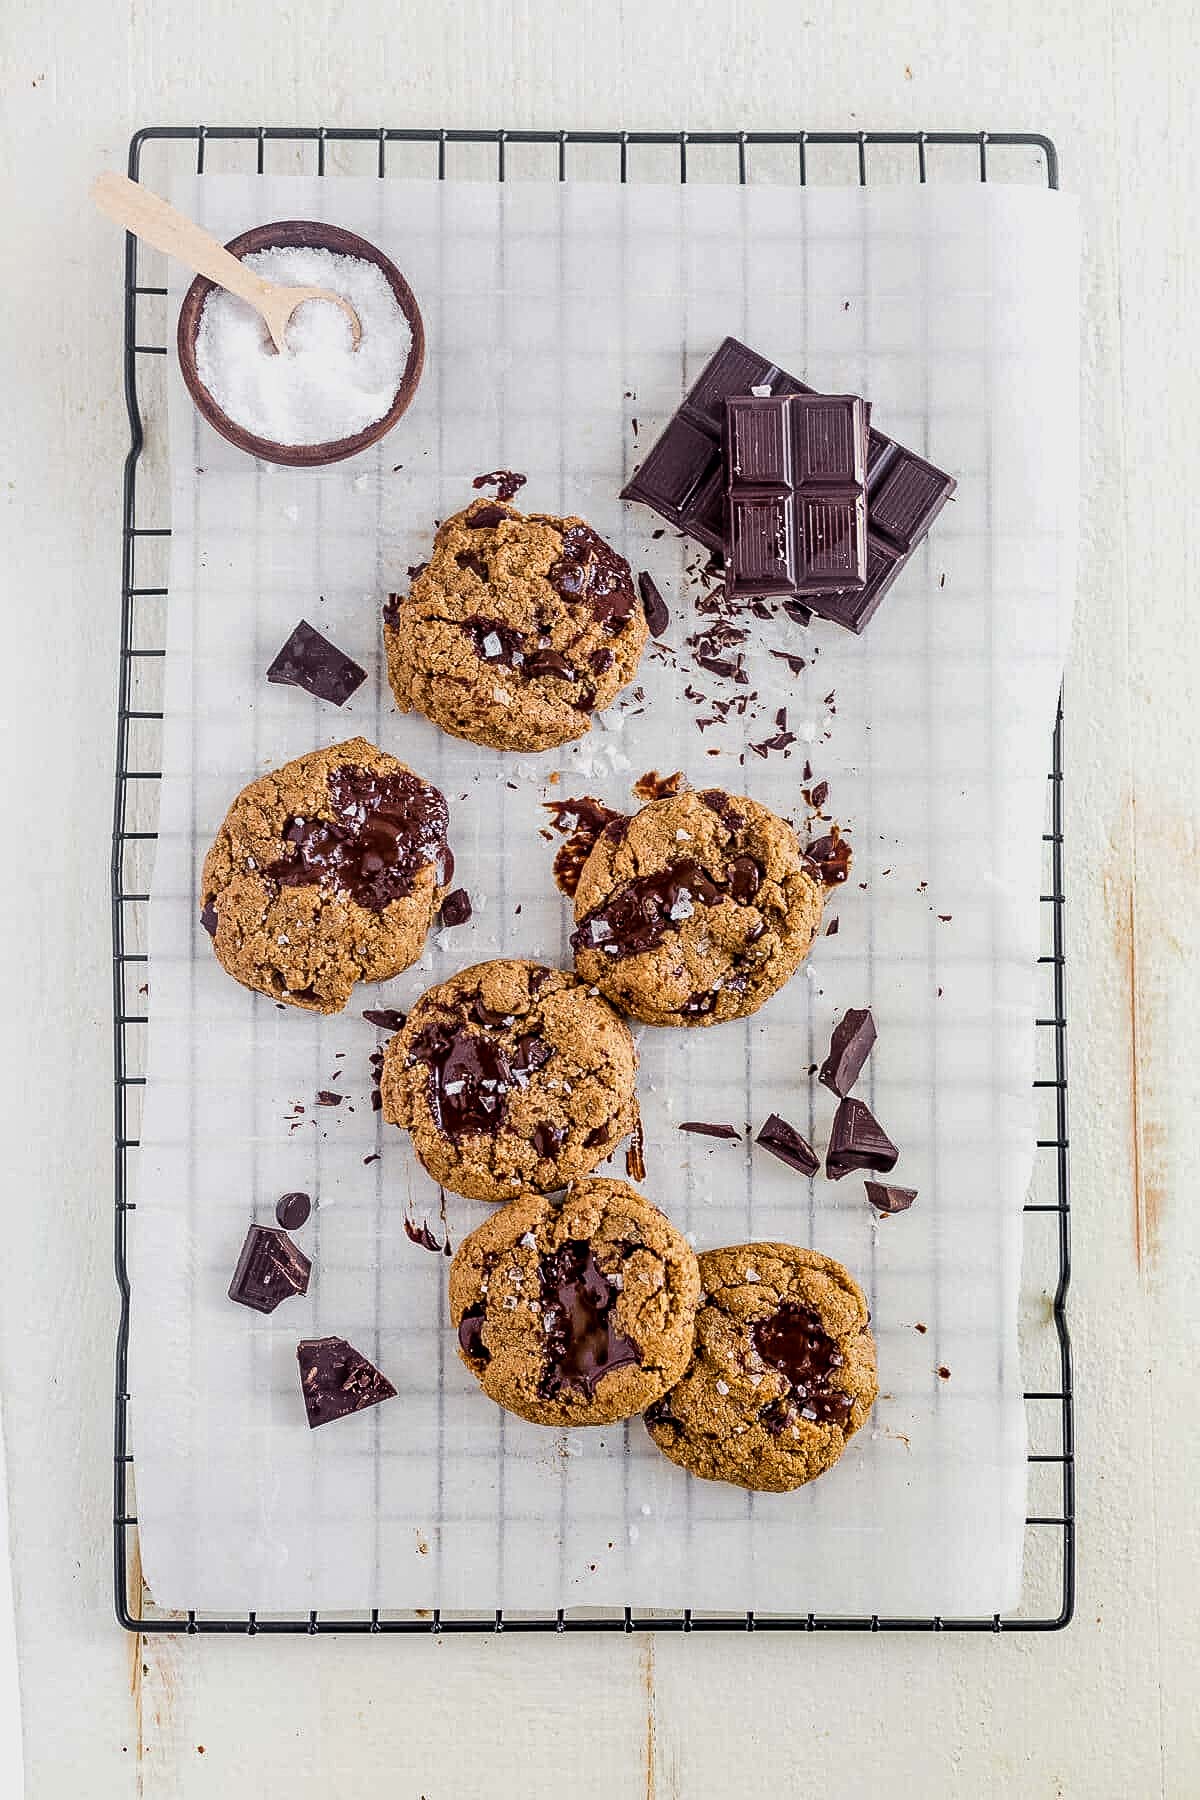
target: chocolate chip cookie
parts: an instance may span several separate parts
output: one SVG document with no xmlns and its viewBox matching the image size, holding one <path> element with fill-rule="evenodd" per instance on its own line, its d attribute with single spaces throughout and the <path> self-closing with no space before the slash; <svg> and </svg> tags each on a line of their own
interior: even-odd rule
<svg viewBox="0 0 1200 1800">
<path fill-rule="evenodd" d="M 782 1492 L 803 1485 L 830 1469 L 866 1418 L 877 1393 L 875 1352 L 865 1297 L 846 1269 L 828 1256 L 782 1243 L 752 1243 L 707 1252 L 699 1258 L 701 1289 L 693 1356 L 681 1380 L 646 1412 L 646 1424 L 656 1445 L 672 1460 L 697 1475 L 750 1489 Z"/>
<path fill-rule="evenodd" d="M 416 575 L 407 597 L 391 596 L 384 609 L 384 636 L 391 689 L 401 711 L 418 710 L 450 734 L 502 750 L 538 751 L 585 736 L 594 712 L 604 710 L 633 677 L 649 632 L 628 564 L 580 518 L 521 513 L 507 503 L 480 499 L 440 525 L 429 563 Z"/>
<path fill-rule="evenodd" d="M 360 737 L 302 756 L 246 786 L 233 802 L 203 865 L 200 915 L 221 965 L 240 983 L 287 1004 L 330 1014 L 344 1008 L 356 981 L 378 982 L 399 973 L 417 958 L 454 869 L 447 841 L 448 810 L 442 793 L 403 764 Z"/>
<path fill-rule="evenodd" d="M 696 1256 L 684 1238 L 658 1209 L 622 1181 L 596 1178 L 580 1181 L 559 1198 L 525 1194 L 495 1213 L 461 1243 L 451 1266 L 448 1298 L 462 1358 L 491 1399 L 534 1423 L 558 1426 L 609 1424 L 643 1410 L 676 1382 L 690 1358 L 699 1280 Z"/>
<path fill-rule="evenodd" d="M 573 974 L 526 961 L 500 960 L 469 967 L 422 995 L 386 1049 L 381 1084 L 384 1118 L 408 1130 L 420 1161 L 435 1180 L 458 1194 L 485 1201 L 507 1200 L 524 1190 L 552 1191 L 591 1171 L 635 1125 L 637 1052 L 627 1026 L 603 998 L 587 989 Z"/>
<path fill-rule="evenodd" d="M 813 943 L 821 922 L 823 889 L 791 826 L 759 803 L 714 789 L 675 794 L 647 804 L 633 818 L 613 820 L 602 832 L 581 870 L 575 896 L 576 929 L 571 938 L 578 975 L 636 1018 L 655 1025 L 708 1025 L 752 1014 L 791 977 Z"/>
</svg>

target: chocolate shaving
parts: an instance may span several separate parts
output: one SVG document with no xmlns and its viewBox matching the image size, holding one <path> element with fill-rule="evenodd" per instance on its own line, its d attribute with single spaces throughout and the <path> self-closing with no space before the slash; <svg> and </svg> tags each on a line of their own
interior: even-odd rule
<svg viewBox="0 0 1200 1800">
<path fill-rule="evenodd" d="M 710 1123 L 699 1121 L 688 1121 L 679 1123 L 678 1128 L 682 1132 L 711 1137 L 722 1140 L 740 1140 L 742 1134 L 730 1125 Z"/>
<path fill-rule="evenodd" d="M 626 1153 L 626 1171 L 631 1180 L 644 1181 L 646 1172 L 644 1157 L 644 1135 L 640 1115 L 635 1124 Z"/>
<path fill-rule="evenodd" d="M 406 1015 L 397 1009 L 391 1008 L 365 1009 L 361 1016 L 369 1023 L 382 1030 L 396 1031 L 402 1028 L 406 1021 Z"/>
<path fill-rule="evenodd" d="M 443 1248 L 434 1235 L 427 1220 L 418 1227 L 413 1219 L 406 1215 L 403 1221 L 405 1233 L 411 1241 L 436 1254 L 441 1254 Z"/>
<path fill-rule="evenodd" d="M 659 588 L 650 574 L 643 570 L 637 577 L 638 587 L 651 637 L 659 638 L 670 624 L 669 610 Z"/>
</svg>

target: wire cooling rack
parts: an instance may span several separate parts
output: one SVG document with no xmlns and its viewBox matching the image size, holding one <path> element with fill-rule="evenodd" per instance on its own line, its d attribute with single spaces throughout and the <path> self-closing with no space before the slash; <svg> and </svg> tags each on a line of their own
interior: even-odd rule
<svg viewBox="0 0 1200 1800">
<path fill-rule="evenodd" d="M 605 1631 L 1049 1631 L 1064 1628 L 1073 1615 L 1075 1578 L 1074 1434 L 1071 1347 L 1065 1309 L 1071 1273 L 1064 946 L 1062 713 L 1056 722 L 1048 782 L 1036 1077 L 1040 1123 L 1034 1184 L 1026 1207 L 1023 1296 L 1035 1291 L 1051 1304 L 1054 1332 L 1050 1346 L 1024 1350 L 1036 1364 L 1026 1402 L 1031 1512 L 1026 1521 L 1026 1598 L 1018 1614 L 964 1618 L 635 1612 L 459 1615 L 370 1612 L 224 1616 L 160 1611 L 153 1606 L 140 1580 L 126 1354 L 133 1298 L 126 1255 L 136 1204 L 130 1200 L 144 1086 L 146 919 L 155 834 L 170 525 L 160 428 L 165 410 L 161 358 L 167 355 L 166 287 L 142 279 L 146 253 L 128 237 L 124 273 L 124 382 L 131 441 L 124 467 L 120 654 L 112 859 L 113 989 L 115 1081 L 115 1270 L 120 1299 L 115 1366 L 114 1455 L 114 1591 L 118 1622 L 132 1631 L 260 1634 Z M 141 129 L 129 144 L 128 173 L 137 179 L 148 154 L 189 157 L 194 168 L 246 173 L 393 174 L 490 179 L 579 175 L 621 179 L 782 180 L 809 184 L 1006 179 L 1059 187 L 1057 150 L 1047 137 L 1034 133 L 875 132 L 687 133 L 177 126 Z"/>
</svg>

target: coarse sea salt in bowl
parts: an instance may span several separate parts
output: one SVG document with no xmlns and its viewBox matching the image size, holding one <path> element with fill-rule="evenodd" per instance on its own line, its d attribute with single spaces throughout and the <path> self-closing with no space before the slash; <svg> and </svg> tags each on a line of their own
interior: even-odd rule
<svg viewBox="0 0 1200 1800">
<path fill-rule="evenodd" d="M 320 466 L 348 458 L 380 440 L 407 410 L 419 383 L 424 361 L 424 328 L 418 304 L 404 276 L 379 249 L 351 232 L 316 221 L 286 221 L 256 227 L 229 242 L 227 250 L 281 285 L 323 286 L 347 299 L 359 316 L 362 336 L 355 351 L 350 325 L 341 309 L 321 300 L 301 304 L 287 327 L 288 355 L 276 353 L 262 318 L 244 302 L 200 276 L 188 288 L 178 317 L 177 346 L 181 373 L 199 413 L 227 440 L 255 458 L 288 466 Z"/>
</svg>

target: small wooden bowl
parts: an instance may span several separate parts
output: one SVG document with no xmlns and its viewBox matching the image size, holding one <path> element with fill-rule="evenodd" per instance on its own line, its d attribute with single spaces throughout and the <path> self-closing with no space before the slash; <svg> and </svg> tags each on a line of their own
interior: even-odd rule
<svg viewBox="0 0 1200 1800">
<path fill-rule="evenodd" d="M 412 343 L 392 406 L 382 418 L 350 437 L 315 444 L 282 445 L 252 433 L 229 418 L 198 377 L 195 350 L 203 305 L 216 284 L 204 277 L 197 277 L 186 292 L 178 319 L 177 348 L 181 374 L 199 412 L 220 435 L 252 457 L 289 467 L 316 467 L 347 459 L 377 442 L 390 431 L 410 405 L 423 371 L 425 345 L 423 322 L 414 294 L 398 269 L 379 249 L 355 234 L 331 225 L 307 221 L 288 221 L 258 226 L 231 240 L 226 247 L 237 258 L 272 247 L 314 247 L 370 261 L 382 270 L 411 329 Z"/>
</svg>

